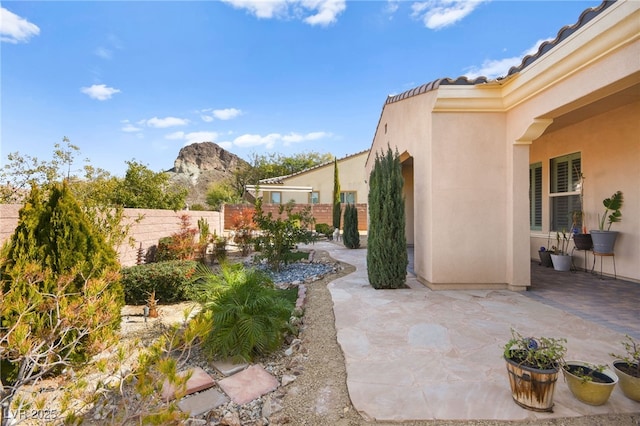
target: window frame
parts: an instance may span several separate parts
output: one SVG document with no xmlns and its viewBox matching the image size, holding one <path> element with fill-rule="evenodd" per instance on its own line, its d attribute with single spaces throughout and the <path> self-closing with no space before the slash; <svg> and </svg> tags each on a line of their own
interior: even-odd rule
<svg viewBox="0 0 640 426">
<path fill-rule="evenodd" d="M 311 204 L 319 204 L 320 202 L 320 192 L 318 191 L 311 191 L 308 196 L 308 203 Z M 317 196 L 315 203 L 314 200 L 314 194 L 318 195 Z"/>
<path fill-rule="evenodd" d="M 340 194 L 340 202 L 343 204 L 357 204 L 357 191 L 341 191 Z M 353 194 L 353 202 L 347 201 L 347 194 Z"/>
<path fill-rule="evenodd" d="M 550 221 L 549 226 L 550 231 L 571 231 L 571 212 L 579 208 L 580 198 L 580 176 L 582 172 L 582 156 L 580 151 L 549 159 L 550 170 L 549 171 L 549 217 Z M 564 217 L 559 217 L 560 213 L 555 209 L 559 209 L 558 204 L 564 199 L 566 199 L 566 208 L 562 208 Z M 566 170 L 560 170 L 562 166 L 566 166 Z M 577 170 L 575 169 L 576 161 L 578 166 Z M 560 180 L 565 178 L 566 182 Z"/>
<path fill-rule="evenodd" d="M 270 191 L 269 194 L 269 203 L 272 204 L 282 204 L 282 192 L 280 191 Z M 274 201 L 274 195 L 277 195 L 279 199 L 277 200 L 279 201 Z"/>
</svg>

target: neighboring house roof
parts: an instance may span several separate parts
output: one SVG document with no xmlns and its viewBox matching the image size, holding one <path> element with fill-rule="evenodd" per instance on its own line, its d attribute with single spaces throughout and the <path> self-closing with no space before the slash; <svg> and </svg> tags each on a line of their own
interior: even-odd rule
<svg viewBox="0 0 640 426">
<path fill-rule="evenodd" d="M 259 180 L 260 183 L 269 184 L 284 184 L 285 179 L 300 175 L 326 166 L 334 163 L 334 161 L 332 160 L 298 172 L 287 175 L 269 178 Z M 369 152 L 369 149 L 352 154 L 348 155 L 337 160 L 339 162 Z"/>
<path fill-rule="evenodd" d="M 575 24 L 562 27 L 554 40 L 542 42 L 536 53 L 532 55 L 526 55 L 518 66 L 511 67 L 505 77 L 500 77 L 495 80 L 500 80 L 520 72 L 568 37 L 614 3 L 617 0 L 604 0 L 600 5 L 584 10 Z M 393 96 L 388 96 L 384 105 L 396 102 L 424 93 L 437 89 L 440 85 L 475 85 L 485 83 L 488 81 L 487 77 L 478 77 L 471 80 L 464 76 L 455 79 L 447 78 L 441 78 Z"/>
</svg>

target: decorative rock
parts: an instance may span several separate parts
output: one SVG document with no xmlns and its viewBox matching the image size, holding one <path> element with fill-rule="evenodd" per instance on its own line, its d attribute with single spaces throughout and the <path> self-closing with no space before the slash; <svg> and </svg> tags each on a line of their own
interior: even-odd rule
<svg viewBox="0 0 640 426">
<path fill-rule="evenodd" d="M 184 412 L 189 414 L 191 416 L 198 416 L 214 409 L 228 402 L 228 398 L 226 396 L 215 389 L 209 389 L 205 391 L 181 400 L 178 403 L 179 408 Z"/>
<path fill-rule="evenodd" d="M 220 425 L 231 426 L 242 426 L 239 414 L 236 412 L 227 412 L 224 416 L 220 421 Z"/>
<path fill-rule="evenodd" d="M 237 373 L 247 368 L 249 364 L 245 363 L 237 364 L 231 361 L 227 360 L 217 360 L 212 362 L 213 367 L 222 374 L 227 377 Z"/>
<path fill-rule="evenodd" d="M 286 375 L 283 375 L 281 380 L 282 382 L 282 386 L 286 386 L 296 380 L 296 376 L 288 374 L 284 374 Z"/>
</svg>

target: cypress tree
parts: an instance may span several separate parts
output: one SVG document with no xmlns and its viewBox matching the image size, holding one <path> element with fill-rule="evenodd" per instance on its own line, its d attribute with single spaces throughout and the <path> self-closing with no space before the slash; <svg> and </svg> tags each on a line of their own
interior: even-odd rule
<svg viewBox="0 0 640 426">
<path fill-rule="evenodd" d="M 360 247 L 360 242 L 358 228 L 358 223 L 357 208 L 350 203 L 346 205 L 344 213 L 344 233 L 343 237 L 344 245 L 348 248 L 355 249 Z"/>
<path fill-rule="evenodd" d="M 338 159 L 334 158 L 334 178 L 333 201 L 333 211 L 332 209 L 333 217 L 333 227 L 336 229 L 340 229 L 341 210 L 340 195 L 340 187 L 337 160 Z"/>
<path fill-rule="evenodd" d="M 386 155 L 376 154 L 375 162 L 369 180 L 370 189 L 368 199 L 369 205 L 370 223 L 368 231 L 367 256 L 367 271 L 370 284 L 376 289 L 395 288 L 405 287 L 408 261 L 405 230 L 405 216 L 404 197 L 402 191 L 404 180 L 402 176 L 402 168 L 397 151 L 394 153 L 389 146 Z"/>
</svg>

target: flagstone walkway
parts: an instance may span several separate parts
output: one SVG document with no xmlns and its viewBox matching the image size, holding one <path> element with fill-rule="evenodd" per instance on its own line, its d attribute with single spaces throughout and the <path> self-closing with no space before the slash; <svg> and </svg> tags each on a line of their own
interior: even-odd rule
<svg viewBox="0 0 640 426">
<path fill-rule="evenodd" d="M 557 299 L 551 293 L 537 292 L 518 293 L 507 291 L 431 291 L 409 274 L 407 282 L 410 288 L 399 290 L 375 290 L 368 285 L 366 269 L 366 249 L 350 250 L 338 244 L 322 242 L 314 244 L 314 248 L 328 251 L 333 258 L 355 266 L 357 271 L 328 284 L 333 300 L 338 340 L 345 357 L 348 390 L 354 406 L 366 419 L 388 421 L 433 420 L 527 420 L 585 416 L 612 413 L 640 413 L 640 404 L 627 398 L 616 388 L 607 404 L 597 407 L 582 404 L 573 397 L 562 379 L 557 382 L 554 413 L 537 413 L 519 407 L 512 401 L 502 350 L 512 327 L 524 335 L 568 338 L 568 358 L 603 364 L 612 362 L 609 352 L 619 351 L 625 326 L 624 321 L 616 327 L 602 319 L 589 320 L 589 314 L 576 315 L 576 310 L 585 309 L 584 303 L 569 307 L 543 302 L 546 297 Z M 629 305 L 621 305 L 621 318 L 634 318 L 637 324 L 639 299 L 634 294 Z"/>
</svg>

